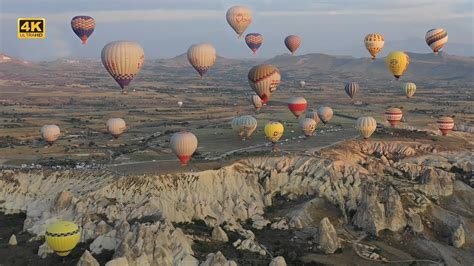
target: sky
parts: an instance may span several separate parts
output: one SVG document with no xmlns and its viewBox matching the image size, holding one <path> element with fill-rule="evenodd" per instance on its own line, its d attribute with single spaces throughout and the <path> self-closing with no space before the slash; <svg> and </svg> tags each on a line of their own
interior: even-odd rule
<svg viewBox="0 0 474 266">
<path fill-rule="evenodd" d="M 233 5 L 246 5 L 252 9 L 254 20 L 245 33 L 256 32 L 263 34 L 264 43 L 258 52 L 257 58 L 268 58 L 288 52 L 282 42 L 287 35 L 294 34 L 302 37 L 302 44 L 297 54 L 318 53 L 364 57 L 368 56 L 363 44 L 363 38 L 367 33 L 378 32 L 384 35 L 386 41 L 382 56 L 393 50 L 401 50 L 424 53 L 431 52 L 424 41 L 425 31 L 440 26 L 448 31 L 449 42 L 443 51 L 452 54 L 474 56 L 474 0 L 468 0 L 262 0 L 245 0 L 237 1 L 215 0 L 48 0 L 0 0 L 0 53 L 31 61 L 53 60 L 64 57 L 73 58 L 100 58 L 100 51 L 106 43 L 118 40 L 127 40 L 139 42 L 144 47 L 146 59 L 169 58 L 184 53 L 192 44 L 206 42 L 213 44 L 219 55 L 230 58 L 253 58 L 243 39 L 239 39 L 227 23 L 225 17 L 226 10 Z M 46 17 L 46 40 L 18 40 L 16 31 L 18 17 Z M 96 29 L 86 45 L 82 45 L 79 39 L 70 29 L 70 19 L 76 15 L 89 15 L 96 19 Z"/>
</svg>

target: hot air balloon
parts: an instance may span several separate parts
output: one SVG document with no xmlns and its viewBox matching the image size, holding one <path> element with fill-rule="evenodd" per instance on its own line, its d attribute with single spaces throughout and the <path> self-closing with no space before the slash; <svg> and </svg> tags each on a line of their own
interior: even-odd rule
<svg viewBox="0 0 474 266">
<path fill-rule="evenodd" d="M 306 137 L 307 136 L 312 136 L 316 128 L 317 124 L 318 123 L 314 120 L 310 118 L 302 118 L 301 120 L 300 118 L 299 124 L 302 129 L 302 130 Z"/>
<path fill-rule="evenodd" d="M 398 80 L 400 76 L 402 76 L 407 69 L 409 64 L 409 57 L 405 52 L 399 51 L 394 51 L 389 54 L 385 59 L 385 63 L 388 69 L 393 75 L 393 76 Z"/>
<path fill-rule="evenodd" d="M 304 88 L 306 84 L 306 82 L 302 80 L 302 81 L 299 82 L 300 88 Z"/>
<path fill-rule="evenodd" d="M 390 123 L 391 127 L 395 127 L 401 120 L 403 115 L 402 111 L 398 108 L 388 108 L 385 112 L 385 117 L 389 123 Z"/>
<path fill-rule="evenodd" d="M 263 35 L 262 35 L 258 33 L 250 33 L 246 35 L 245 40 L 246 43 L 248 47 L 252 50 L 255 55 L 256 53 L 256 52 L 263 43 Z"/>
<path fill-rule="evenodd" d="M 82 43 L 82 44 L 86 44 L 87 40 L 92 34 L 95 28 L 95 21 L 92 17 L 88 16 L 74 16 L 71 21 L 71 25 L 72 29 L 77 36 L 81 39 Z"/>
<path fill-rule="evenodd" d="M 437 124 L 439 129 L 442 133 L 443 136 L 446 136 L 454 127 L 454 122 L 453 118 L 447 116 L 443 116 L 445 117 L 442 117 L 437 120 Z"/>
<path fill-rule="evenodd" d="M 124 133 L 127 128 L 126 124 L 124 120 L 120 118 L 110 118 L 106 123 L 106 128 L 109 133 L 116 139 L 121 135 Z"/>
<path fill-rule="evenodd" d="M 216 60 L 217 54 L 216 56 L 216 51 L 212 45 L 205 43 L 197 44 L 193 45 L 189 48 L 187 52 L 187 56 L 188 60 L 198 73 L 202 77 L 209 69 L 209 68 L 213 66 Z"/>
<path fill-rule="evenodd" d="M 172 150 L 177 156 L 183 166 L 187 165 L 191 158 L 193 154 L 196 150 L 198 145 L 198 141 L 195 135 L 190 132 L 182 131 L 173 134 L 170 141 L 170 145 Z"/>
<path fill-rule="evenodd" d="M 329 122 L 332 118 L 333 116 L 333 112 L 332 108 L 323 106 L 322 106 L 318 108 L 317 113 L 321 121 L 325 124 Z"/>
<path fill-rule="evenodd" d="M 41 135 L 44 140 L 50 145 L 51 145 L 59 138 L 60 134 L 60 128 L 56 125 L 44 125 L 41 129 Z"/>
<path fill-rule="evenodd" d="M 252 14 L 251 10 L 247 7 L 243 6 L 231 6 L 233 7 L 229 8 L 226 14 L 226 18 L 228 23 L 234 30 L 238 35 L 240 38 L 244 32 L 251 23 L 252 21 Z"/>
<path fill-rule="evenodd" d="M 360 117 L 356 122 L 356 127 L 359 131 L 361 136 L 365 139 L 367 139 L 373 134 L 376 129 L 377 125 L 377 123 L 375 119 L 371 117 Z"/>
<path fill-rule="evenodd" d="M 405 93 L 407 98 L 410 98 L 415 94 L 416 90 L 416 84 L 411 82 L 407 82 L 402 84 L 402 89 Z"/>
<path fill-rule="evenodd" d="M 139 73 L 144 61 L 144 52 L 141 46 L 137 42 L 123 41 L 114 41 L 104 46 L 101 53 L 102 63 L 112 77 L 115 79 L 122 89 L 122 93 L 126 94 L 126 90 L 133 78 Z"/>
<path fill-rule="evenodd" d="M 428 31 L 425 35 L 425 40 L 428 45 L 433 51 L 436 55 L 440 51 L 447 42 L 448 40 L 448 36 L 447 31 L 441 28 L 436 28 Z"/>
<path fill-rule="evenodd" d="M 294 35 L 290 35 L 286 37 L 284 41 L 285 45 L 287 48 L 291 53 L 292 54 L 294 54 L 301 44 L 301 38 L 298 36 Z"/>
<path fill-rule="evenodd" d="M 46 229 L 45 236 L 48 246 L 60 256 L 67 256 L 76 246 L 80 240 L 80 228 L 74 223 L 70 221 L 59 221 L 52 224 Z"/>
<path fill-rule="evenodd" d="M 256 129 L 257 127 L 257 121 L 253 116 L 247 115 L 243 115 L 245 116 L 236 117 L 231 121 L 231 125 L 233 130 L 238 133 L 242 140 L 244 140 L 250 137 Z"/>
<path fill-rule="evenodd" d="M 274 91 L 276 90 L 281 80 L 281 76 L 279 70 L 275 66 L 266 64 L 262 64 L 252 67 L 248 74 L 248 80 L 251 87 L 255 92 L 261 99 L 263 104 L 266 104 Z"/>
<path fill-rule="evenodd" d="M 251 101 L 257 112 L 263 107 L 263 104 L 261 98 L 257 95 L 255 94 L 251 96 Z"/>
<path fill-rule="evenodd" d="M 178 101 L 177 104 L 180 109 L 183 105 L 183 101 Z"/>
<path fill-rule="evenodd" d="M 305 111 L 307 107 L 307 101 L 302 97 L 293 97 L 289 99 L 288 103 L 288 107 L 290 111 L 294 114 L 296 118 L 299 118 Z"/>
<path fill-rule="evenodd" d="M 356 82 L 345 83 L 345 91 L 348 96 L 352 99 L 358 91 L 359 89 L 359 84 Z"/>
<path fill-rule="evenodd" d="M 269 141 L 270 139 L 270 141 L 275 144 L 282 136 L 284 132 L 284 125 L 278 122 L 271 121 L 266 124 L 264 130 L 265 135 Z"/>
<path fill-rule="evenodd" d="M 305 117 L 308 118 L 309 118 L 313 119 L 316 123 L 317 124 L 319 123 L 320 119 L 316 110 L 312 109 L 307 109 L 306 114 L 305 112 Z"/>
<path fill-rule="evenodd" d="M 380 34 L 376 33 L 372 33 L 367 35 L 364 39 L 364 43 L 366 48 L 372 56 L 372 60 L 375 60 L 377 54 L 381 51 L 384 46 L 384 37 Z"/>
</svg>

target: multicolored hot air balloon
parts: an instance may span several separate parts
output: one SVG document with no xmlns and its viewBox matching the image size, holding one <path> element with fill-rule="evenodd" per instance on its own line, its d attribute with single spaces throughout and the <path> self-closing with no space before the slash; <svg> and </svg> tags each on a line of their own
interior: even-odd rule
<svg viewBox="0 0 474 266">
<path fill-rule="evenodd" d="M 46 241 L 49 247 L 60 256 L 67 256 L 76 246 L 79 242 L 81 237 L 80 232 L 80 228 L 74 223 L 70 221 L 59 221 L 50 225 L 46 230 L 45 235 Z"/>
<path fill-rule="evenodd" d="M 138 43 L 129 41 L 114 41 L 104 46 L 101 53 L 102 63 L 111 76 L 115 79 L 122 89 L 122 93 L 126 94 L 126 90 L 133 78 L 139 73 L 144 61 L 144 51 Z"/>
<path fill-rule="evenodd" d="M 107 132 L 108 132 L 116 139 L 121 135 L 124 133 L 127 128 L 126 124 L 124 120 L 120 118 L 111 118 L 107 120 L 106 125 Z"/>
<path fill-rule="evenodd" d="M 251 102 L 255 108 L 257 113 L 263 106 L 263 104 L 261 98 L 257 95 L 255 94 L 251 96 Z"/>
<path fill-rule="evenodd" d="M 232 119 L 231 124 L 233 130 L 238 133 L 239 137 L 243 140 L 247 139 L 253 134 L 257 127 L 257 121 L 253 116 L 247 115 L 243 115 L 245 116 L 234 117 L 236 118 Z"/>
<path fill-rule="evenodd" d="M 317 124 L 319 123 L 320 119 L 316 110 L 312 109 L 307 109 L 306 114 L 305 112 L 305 117 L 308 118 L 309 118 L 313 119 L 316 123 Z"/>
<path fill-rule="evenodd" d="M 446 136 L 454 127 L 454 122 L 453 118 L 447 116 L 443 116 L 445 117 L 442 117 L 437 120 L 437 124 L 439 129 L 442 133 L 443 136 Z"/>
<path fill-rule="evenodd" d="M 263 43 L 264 40 L 262 35 L 258 33 L 250 33 L 245 36 L 245 41 L 248 47 L 252 50 L 255 55 L 256 53 L 256 52 Z"/>
<path fill-rule="evenodd" d="M 304 88 L 306 84 L 306 82 L 302 80 L 302 81 L 299 82 L 299 84 L 300 88 Z"/>
<path fill-rule="evenodd" d="M 60 135 L 60 128 L 56 125 L 44 125 L 41 129 L 41 134 L 42 138 L 51 146 L 59 137 Z"/>
<path fill-rule="evenodd" d="M 183 166 L 187 165 L 191 158 L 193 154 L 196 150 L 198 145 L 198 141 L 195 135 L 190 132 L 182 131 L 173 134 L 170 141 L 170 145 L 172 150 L 177 156 Z"/>
<path fill-rule="evenodd" d="M 231 6 L 233 7 L 229 8 L 226 14 L 226 19 L 228 23 L 234 30 L 238 35 L 240 38 L 247 28 L 252 22 L 252 14 L 251 10 L 247 7 L 243 6 Z"/>
<path fill-rule="evenodd" d="M 287 48 L 291 53 L 292 54 L 294 54 L 301 44 L 301 38 L 298 36 L 294 35 L 290 35 L 286 37 L 284 41 L 285 45 Z"/>
<path fill-rule="evenodd" d="M 427 44 L 433 51 L 436 55 L 442 49 L 447 42 L 448 40 L 448 36 L 447 31 L 441 28 L 436 28 L 428 31 L 425 35 L 425 40 Z"/>
<path fill-rule="evenodd" d="M 302 118 L 301 120 L 300 118 L 299 124 L 305 136 L 312 136 L 316 128 L 317 124 L 318 123 L 314 120 L 310 118 Z"/>
<path fill-rule="evenodd" d="M 381 34 L 377 33 L 372 33 L 367 35 L 364 39 L 364 43 L 366 48 L 372 56 L 372 60 L 375 60 L 377 54 L 381 51 L 384 46 L 384 38 Z"/>
<path fill-rule="evenodd" d="M 305 98 L 301 97 L 293 97 L 288 100 L 288 107 L 290 111 L 294 114 L 296 118 L 299 118 L 305 111 L 307 107 L 307 102 Z"/>
<path fill-rule="evenodd" d="M 282 136 L 284 132 L 284 125 L 279 122 L 271 121 L 266 124 L 264 130 L 265 135 L 269 141 L 270 140 L 273 143 L 275 144 Z"/>
<path fill-rule="evenodd" d="M 403 116 L 403 115 L 402 111 L 398 108 L 388 108 L 385 112 L 385 117 L 389 123 L 390 123 L 391 127 L 395 127 L 401 120 Z"/>
<path fill-rule="evenodd" d="M 193 45 L 189 48 L 187 52 L 187 56 L 188 60 L 201 77 L 209 70 L 209 68 L 213 66 L 217 58 L 216 51 L 212 45 L 207 43 L 203 43 L 201 44 L 197 44 Z"/>
<path fill-rule="evenodd" d="M 350 82 L 345 84 L 345 91 L 348 96 L 352 99 L 358 91 L 359 89 L 359 84 L 356 82 Z"/>
<path fill-rule="evenodd" d="M 411 82 L 406 82 L 408 83 L 403 83 L 401 87 L 405 94 L 407 98 L 410 98 L 415 94 L 416 90 L 416 84 Z"/>
<path fill-rule="evenodd" d="M 77 36 L 81 39 L 82 43 L 83 44 L 87 44 L 86 43 L 88 39 L 92 34 L 95 28 L 95 21 L 92 17 L 88 16 L 74 16 L 71 21 L 71 25 L 72 29 Z"/>
<path fill-rule="evenodd" d="M 367 139 L 375 132 L 377 125 L 377 123 L 375 119 L 371 117 L 360 117 L 356 122 L 356 127 L 359 131 L 361 136 L 365 139 Z"/>
<path fill-rule="evenodd" d="M 333 116 L 333 112 L 332 108 L 324 106 L 322 106 L 318 108 L 317 113 L 321 121 L 325 124 L 329 122 L 332 118 Z"/>
<path fill-rule="evenodd" d="M 281 79 L 280 71 L 275 66 L 266 64 L 262 64 L 252 67 L 248 74 L 248 80 L 251 87 L 255 92 L 261 99 L 263 104 L 266 104 L 274 91 L 275 91 L 280 83 Z"/>
<path fill-rule="evenodd" d="M 410 62 L 409 57 L 405 52 L 401 51 L 394 51 L 389 54 L 386 58 L 385 63 L 388 69 L 398 81 L 399 77 L 403 75 L 407 69 Z"/>
</svg>

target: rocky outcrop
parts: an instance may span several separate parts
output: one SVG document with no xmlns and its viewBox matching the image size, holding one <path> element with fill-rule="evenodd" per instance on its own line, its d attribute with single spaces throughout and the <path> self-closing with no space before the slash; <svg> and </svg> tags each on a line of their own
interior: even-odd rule
<svg viewBox="0 0 474 266">
<path fill-rule="evenodd" d="M 200 266 L 237 266 L 237 264 L 236 262 L 231 260 L 227 260 L 223 254 L 219 251 L 216 253 L 211 253 L 207 255 L 206 259 L 202 264 L 201 262 Z"/>
<path fill-rule="evenodd" d="M 97 261 L 88 250 L 85 250 L 81 257 L 76 265 L 77 266 L 98 266 L 100 265 Z"/>
<path fill-rule="evenodd" d="M 15 234 L 12 234 L 9 239 L 8 244 L 12 246 L 16 246 L 18 244 Z"/>
<path fill-rule="evenodd" d="M 273 258 L 269 265 L 270 266 L 287 266 L 287 264 L 284 258 L 285 257 L 280 256 L 276 256 L 278 257 Z"/>
<path fill-rule="evenodd" d="M 318 244 L 319 242 L 318 248 L 326 254 L 332 254 L 341 248 L 341 244 L 337 235 L 337 233 L 333 225 L 332 225 L 327 217 L 326 217 L 321 220 L 319 228 L 319 235 Z"/>
<path fill-rule="evenodd" d="M 226 242 L 230 241 L 229 240 L 227 235 L 223 229 L 219 226 L 215 226 L 211 234 L 211 239 L 215 241 Z"/>
<path fill-rule="evenodd" d="M 464 228 L 461 223 L 452 234 L 451 241 L 452 245 L 457 248 L 459 248 L 463 246 L 465 242 L 465 233 Z"/>
<path fill-rule="evenodd" d="M 49 254 L 55 253 L 54 252 L 49 246 L 46 241 L 38 248 L 38 250 L 37 255 L 42 258 L 46 258 Z"/>
</svg>

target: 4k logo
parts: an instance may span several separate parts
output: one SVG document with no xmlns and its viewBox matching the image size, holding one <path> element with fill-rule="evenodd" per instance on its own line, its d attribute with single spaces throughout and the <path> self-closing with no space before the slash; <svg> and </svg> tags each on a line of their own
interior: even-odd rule
<svg viewBox="0 0 474 266">
<path fill-rule="evenodd" d="M 45 19 L 43 18 L 19 18 L 18 21 L 18 28 L 17 30 L 19 39 L 42 39 L 46 37 L 46 30 Z"/>
</svg>

